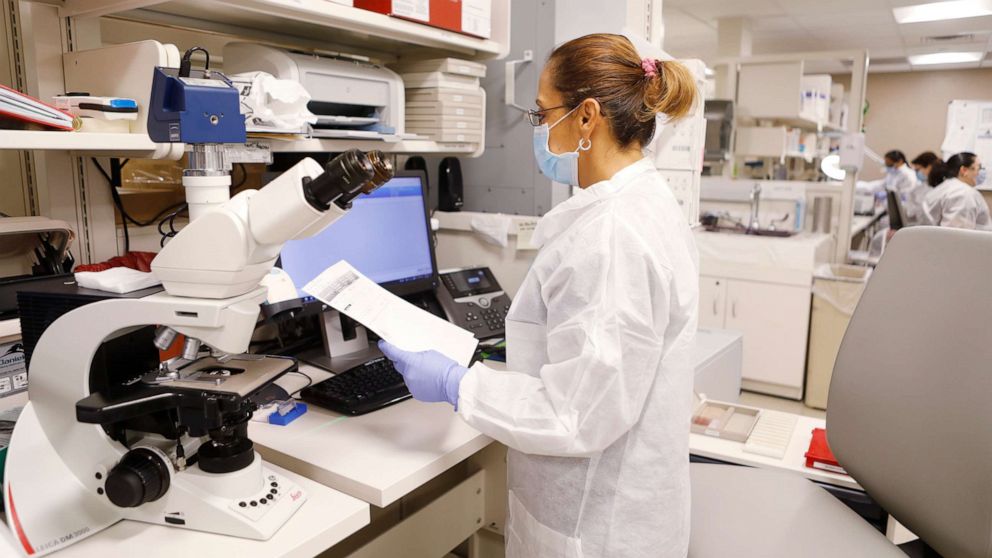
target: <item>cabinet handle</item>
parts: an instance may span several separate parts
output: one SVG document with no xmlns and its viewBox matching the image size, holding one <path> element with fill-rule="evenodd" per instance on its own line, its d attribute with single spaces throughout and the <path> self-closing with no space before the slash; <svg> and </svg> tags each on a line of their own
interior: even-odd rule
<svg viewBox="0 0 992 558">
<path fill-rule="evenodd" d="M 713 314 L 715 317 L 718 313 L 718 310 L 717 299 L 714 298 L 713 301 Z"/>
<path fill-rule="evenodd" d="M 732 317 L 735 318 L 737 317 L 736 308 L 736 300 L 732 302 Z"/>
</svg>

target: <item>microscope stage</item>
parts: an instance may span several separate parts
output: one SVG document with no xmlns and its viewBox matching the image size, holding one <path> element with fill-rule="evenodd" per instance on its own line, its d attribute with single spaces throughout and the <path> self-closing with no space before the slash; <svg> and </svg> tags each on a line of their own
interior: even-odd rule
<svg viewBox="0 0 992 558">
<path fill-rule="evenodd" d="M 212 357 L 203 357 L 179 369 L 180 379 L 157 384 L 163 388 L 196 390 L 232 394 L 247 397 L 284 374 L 297 368 L 296 361 L 290 358 L 256 355 L 247 355 L 243 357 L 234 357 L 224 362 Z"/>
</svg>

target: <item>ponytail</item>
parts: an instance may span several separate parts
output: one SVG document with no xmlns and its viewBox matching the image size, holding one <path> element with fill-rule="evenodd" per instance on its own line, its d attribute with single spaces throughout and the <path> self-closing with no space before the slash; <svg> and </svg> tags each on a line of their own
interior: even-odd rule
<svg viewBox="0 0 992 558">
<path fill-rule="evenodd" d="M 935 187 L 941 184 L 945 179 L 945 171 L 946 173 L 945 163 L 940 159 L 938 158 L 932 162 L 931 170 L 927 177 L 927 182 L 930 187 Z"/>
<path fill-rule="evenodd" d="M 961 169 L 969 167 L 974 164 L 976 157 L 975 153 L 965 152 L 961 152 L 949 158 L 945 165 L 944 172 L 944 176 L 946 179 L 957 178 L 959 177 Z"/>
<path fill-rule="evenodd" d="M 652 76 L 646 76 L 648 82 L 645 88 L 643 105 L 645 113 L 645 117 L 653 119 L 656 114 L 663 113 L 670 119 L 678 119 L 683 117 L 691 111 L 697 95 L 696 81 L 689 69 L 681 63 L 674 61 L 657 60 L 653 62 L 657 69 L 657 74 Z"/>
<path fill-rule="evenodd" d="M 641 58 L 630 40 L 623 36 L 610 34 L 593 34 L 577 38 L 558 46 L 550 55 L 548 67 L 554 88 L 561 93 L 564 104 L 570 108 L 576 106 L 586 99 L 595 99 L 609 122 L 611 131 L 622 148 L 633 144 L 643 146 L 649 143 L 654 134 L 656 114 L 663 113 L 673 120 L 686 116 L 692 109 L 699 95 L 694 77 L 688 68 L 677 62 Z"/>
</svg>

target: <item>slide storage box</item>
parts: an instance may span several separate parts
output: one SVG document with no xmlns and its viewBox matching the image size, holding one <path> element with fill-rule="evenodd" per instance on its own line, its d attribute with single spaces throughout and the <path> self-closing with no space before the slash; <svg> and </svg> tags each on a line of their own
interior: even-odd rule
<svg viewBox="0 0 992 558">
<path fill-rule="evenodd" d="M 472 91 L 460 89 L 440 88 L 429 88 L 421 89 L 407 88 L 406 93 L 406 103 L 423 102 L 466 103 L 475 103 L 481 105 L 483 101 L 481 90 Z"/>
<path fill-rule="evenodd" d="M 483 116 L 484 108 L 481 103 L 465 103 L 423 102 L 406 103 L 406 115 L 409 117 L 428 115 L 437 116 L 453 116 L 479 119 Z"/>
<path fill-rule="evenodd" d="M 446 131 L 462 131 L 481 132 L 482 128 L 482 123 L 481 118 L 470 118 L 455 116 L 433 115 L 408 115 L 406 120 L 407 128 L 439 128 Z"/>
</svg>

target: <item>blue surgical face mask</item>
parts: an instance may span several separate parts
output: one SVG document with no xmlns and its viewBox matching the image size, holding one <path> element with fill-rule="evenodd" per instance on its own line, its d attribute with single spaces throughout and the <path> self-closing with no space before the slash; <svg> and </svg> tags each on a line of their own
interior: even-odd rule
<svg viewBox="0 0 992 558">
<path fill-rule="evenodd" d="M 890 174 L 894 173 L 898 170 L 893 166 L 886 166 L 885 169 L 886 172 Z"/>
<path fill-rule="evenodd" d="M 927 180 L 927 175 L 921 170 L 916 170 L 916 175 L 919 181 L 924 182 L 928 181 Z"/>
<path fill-rule="evenodd" d="M 551 125 L 545 124 L 535 127 L 533 144 L 535 157 L 540 171 L 547 177 L 556 182 L 573 186 L 579 186 L 578 179 L 578 159 L 580 151 L 587 151 L 591 146 L 591 141 L 580 139 L 579 145 L 575 151 L 561 154 L 551 153 L 549 146 L 550 130 L 560 123 L 579 107 L 575 107 Z"/>
<path fill-rule="evenodd" d="M 984 184 L 987 177 L 987 175 L 985 167 L 981 167 L 976 177 L 976 186 Z"/>
</svg>

